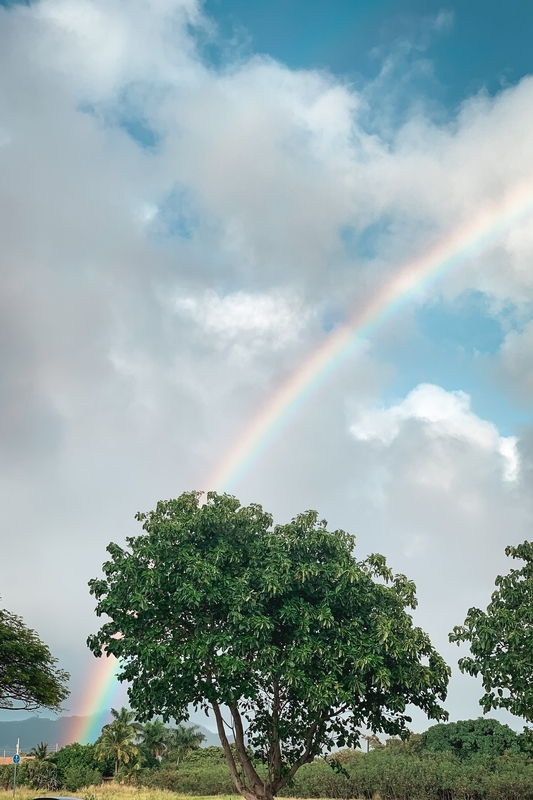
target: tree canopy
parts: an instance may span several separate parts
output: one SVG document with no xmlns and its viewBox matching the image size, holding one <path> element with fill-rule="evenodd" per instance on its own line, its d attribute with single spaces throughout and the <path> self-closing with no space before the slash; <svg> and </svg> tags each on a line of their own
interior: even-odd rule
<svg viewBox="0 0 533 800">
<path fill-rule="evenodd" d="M 60 710 L 61 704 L 69 694 L 66 684 L 70 676 L 67 672 L 56 668 L 57 659 L 52 656 L 49 649 L 39 638 L 36 632 L 26 626 L 21 618 L 4 609 L 0 609 L 0 709 L 13 709 L 36 710 L 42 707 L 56 711 Z"/>
<path fill-rule="evenodd" d="M 246 799 L 271 798 L 284 787 L 300 767 L 325 750 L 358 744 L 360 726 L 394 735 L 405 735 L 410 721 L 406 706 L 414 704 L 435 720 L 447 718 L 440 703 L 445 697 L 450 670 L 406 610 L 416 606 L 415 585 L 402 575 L 393 576 L 382 555 L 372 555 L 362 562 L 354 558 L 354 538 L 341 530 L 330 532 L 313 510 L 299 515 L 288 524 L 272 527 L 272 517 L 257 504 L 242 508 L 235 497 L 210 493 L 202 506 L 199 492 L 191 492 L 158 504 L 154 512 L 137 514 L 145 533 L 127 540 L 127 548 L 109 544 L 110 559 L 103 565 L 104 578 L 89 582 L 97 601 L 96 613 L 109 618 L 87 642 L 97 656 L 105 650 L 121 659 L 120 679 L 129 681 L 129 699 L 141 720 L 160 714 L 166 719 L 187 720 L 189 704 L 213 713 L 235 787 Z M 264 760 L 264 774 L 258 774 L 248 747 Z M 226 708 L 236 748 L 230 746 L 222 709 Z"/>
<path fill-rule="evenodd" d="M 119 718 L 115 718 L 114 721 L 104 726 L 94 748 L 95 756 L 98 761 L 105 761 L 111 758 L 114 758 L 114 775 L 118 774 L 119 764 L 128 765 L 133 768 L 139 768 L 139 751 L 134 742 L 136 735 L 135 729 L 130 725 L 126 724 Z"/>
<path fill-rule="evenodd" d="M 476 755 L 502 756 L 506 751 L 520 752 L 521 746 L 521 737 L 508 726 L 494 719 L 486 718 L 459 721 L 454 723 L 440 724 L 432 726 L 421 735 L 421 741 L 422 749 L 429 752 L 450 752 L 462 759 L 466 759 Z"/>
<path fill-rule="evenodd" d="M 532 722 L 533 717 L 533 544 L 527 541 L 515 547 L 510 546 L 505 549 L 506 555 L 526 562 L 521 569 L 512 569 L 508 575 L 497 577 L 495 581 L 496 589 L 485 612 L 477 608 L 470 608 L 463 626 L 456 626 L 450 636 L 450 640 L 459 643 L 468 642 L 471 654 L 460 659 L 459 664 L 462 671 L 474 676 L 481 675 L 484 694 L 479 702 L 485 712 L 501 707 Z"/>
<path fill-rule="evenodd" d="M 198 749 L 206 737 L 204 736 L 196 725 L 187 727 L 181 724 L 174 728 L 166 728 L 166 745 L 167 749 L 165 755 L 170 760 L 174 760 L 177 764 L 190 752 Z"/>
</svg>

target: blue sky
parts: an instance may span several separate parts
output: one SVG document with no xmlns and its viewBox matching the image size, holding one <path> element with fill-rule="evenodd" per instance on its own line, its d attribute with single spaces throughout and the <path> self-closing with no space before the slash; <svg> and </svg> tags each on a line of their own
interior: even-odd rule
<svg viewBox="0 0 533 800">
<path fill-rule="evenodd" d="M 267 53 L 294 68 L 312 68 L 327 69 L 356 83 L 374 78 L 379 68 L 378 51 L 385 54 L 392 51 L 404 40 L 414 41 L 431 61 L 433 75 L 426 85 L 447 109 L 452 109 L 470 95 L 483 89 L 492 94 L 505 85 L 514 83 L 533 70 L 533 56 L 530 46 L 530 33 L 533 20 L 533 8 L 523 0 L 512 0 L 508 2 L 473 0 L 445 3 L 410 0 L 375 0 L 371 2 L 351 2 L 347 0 L 272 1 L 208 0 L 205 9 L 217 22 L 226 39 L 237 38 L 249 52 Z M 427 19 L 436 18 L 441 11 L 452 16 L 451 23 L 438 33 L 430 33 Z"/>
<path fill-rule="evenodd" d="M 70 710 L 77 713 L 94 668 L 84 640 L 97 624 L 85 583 L 99 572 L 107 543 L 138 532 L 133 514 L 190 488 L 218 488 L 205 485 L 276 392 L 345 320 L 397 276 L 399 270 L 533 178 L 533 57 L 530 45 L 533 7 L 524 2 L 390 2 L 195 0 L 35 0 L 29 4 L 0 2 L 0 261 L 5 287 L 0 302 L 0 490 L 6 531 L 25 544 L 25 581 L 21 583 L 17 550 L 9 547 L 1 601 L 37 629 L 73 676 Z M 419 585 L 419 619 L 452 666 L 458 658 L 446 635 L 471 606 L 487 603 L 496 573 L 507 569 L 504 546 L 530 536 L 533 519 L 533 285 L 531 221 L 526 218 L 478 256 L 419 291 L 301 406 L 238 482 L 234 492 L 245 502 L 261 502 L 280 522 L 309 507 L 357 536 L 360 556 L 377 549 Z M 479 685 L 454 671 L 448 708 L 453 719 L 478 715 Z M 61 608 L 61 625 L 50 610 Z"/>
</svg>

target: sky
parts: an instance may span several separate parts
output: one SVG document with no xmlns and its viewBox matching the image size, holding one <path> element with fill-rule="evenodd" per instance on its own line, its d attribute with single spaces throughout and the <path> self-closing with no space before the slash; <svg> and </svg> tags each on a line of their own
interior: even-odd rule
<svg viewBox="0 0 533 800">
<path fill-rule="evenodd" d="M 258 501 L 281 523 L 309 508 L 357 537 L 357 556 L 381 551 L 394 569 L 417 583 L 419 604 L 415 617 L 453 669 L 447 708 L 452 720 L 479 716 L 480 683 L 457 670 L 458 648 L 448 643 L 448 632 L 463 621 L 469 606 L 487 606 L 496 575 L 510 569 L 503 548 L 531 537 L 533 432 L 533 219 L 523 215 L 482 249 L 414 292 L 311 390 L 229 487 L 207 485 L 263 409 L 321 346 L 406 267 L 533 178 L 533 55 L 529 43 L 533 9 L 528 3 L 321 0 L 37 0 L 28 4 L 4 1 L 0 6 L 0 369 L 0 492 L 2 515 L 1 603 L 36 629 L 72 677 L 68 713 L 81 713 L 96 668 L 84 640 L 99 626 L 86 582 L 99 574 L 107 543 L 141 532 L 133 515 L 188 489 L 229 489 L 245 503 Z M 429 723 L 416 712 L 412 728 L 422 731 Z M 503 713 L 493 715 L 519 729 L 523 723 Z"/>
</svg>

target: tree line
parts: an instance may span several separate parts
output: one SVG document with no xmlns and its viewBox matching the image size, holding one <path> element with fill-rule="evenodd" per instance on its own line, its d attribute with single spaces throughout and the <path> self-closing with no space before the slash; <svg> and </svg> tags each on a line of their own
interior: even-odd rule
<svg viewBox="0 0 533 800">
<path fill-rule="evenodd" d="M 533 794 L 533 742 L 529 734 L 519 734 L 494 719 L 481 719 L 433 725 L 421 735 L 413 733 L 406 741 L 390 736 L 384 743 L 375 735 L 369 736 L 370 751 L 344 749 L 304 765 L 280 794 L 301 798 L 371 798 L 378 795 L 384 800 L 528 800 Z M 24 762 L 19 770 L 20 781 L 33 789 L 76 791 L 112 778 L 134 785 L 200 796 L 235 793 L 235 789 L 222 747 L 201 747 L 202 734 L 193 727 L 167 728 L 159 721 L 140 727 L 132 712 L 124 708 L 113 712 L 114 721 L 104 728 L 95 745 L 72 744 L 48 755 L 45 743 L 33 749 L 34 760 Z M 9 788 L 13 777 L 13 766 L 0 767 L 0 787 Z M 250 750 L 249 755 L 259 775 L 266 775 L 267 766 L 259 754 Z"/>
</svg>

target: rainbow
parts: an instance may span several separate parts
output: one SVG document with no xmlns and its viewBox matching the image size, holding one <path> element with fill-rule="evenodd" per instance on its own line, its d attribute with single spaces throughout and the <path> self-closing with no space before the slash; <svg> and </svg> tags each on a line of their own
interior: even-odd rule
<svg viewBox="0 0 533 800">
<path fill-rule="evenodd" d="M 401 267 L 395 276 L 372 297 L 365 307 L 354 313 L 347 323 L 334 330 L 272 396 L 250 423 L 206 482 L 207 487 L 220 491 L 230 491 L 312 393 L 352 354 L 363 347 L 367 338 L 384 322 L 444 273 L 474 257 L 493 245 L 515 225 L 533 212 L 533 183 L 529 181 L 518 186 L 499 201 L 478 213 L 474 219 L 460 226 L 450 235 L 427 253 Z"/>
<path fill-rule="evenodd" d="M 364 308 L 354 313 L 347 323 L 332 331 L 308 358 L 280 387 L 254 418 L 206 482 L 208 488 L 226 492 L 232 488 L 312 393 L 353 353 L 361 349 L 370 335 L 391 316 L 443 274 L 476 256 L 496 243 L 515 225 L 533 213 L 533 181 L 517 187 L 498 202 L 484 209 L 472 220 L 460 226 L 448 237 L 424 255 L 404 265 L 393 278 L 374 295 Z M 83 721 L 76 732 L 76 741 L 93 741 L 98 735 L 118 688 L 116 677 L 118 665 L 117 659 L 101 657 L 85 697 L 83 714 L 91 718 L 89 722 Z"/>
<path fill-rule="evenodd" d="M 76 723 L 69 733 L 69 738 L 73 741 L 83 744 L 92 743 L 97 739 L 103 726 L 106 722 L 111 708 L 116 702 L 116 698 L 121 689 L 116 677 L 119 669 L 119 660 L 113 655 L 108 656 L 104 654 L 97 661 L 96 665 L 93 669 L 88 689 L 85 694 L 79 717 L 76 717 Z"/>
</svg>

